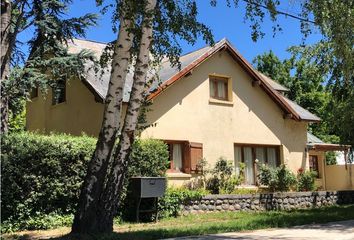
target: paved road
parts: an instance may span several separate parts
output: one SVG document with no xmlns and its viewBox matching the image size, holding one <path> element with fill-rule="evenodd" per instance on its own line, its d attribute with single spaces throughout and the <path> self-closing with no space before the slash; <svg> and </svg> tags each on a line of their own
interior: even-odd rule
<svg viewBox="0 0 354 240">
<path fill-rule="evenodd" d="M 177 240 L 185 240 L 189 239 L 196 240 L 233 240 L 231 239 L 239 240 L 243 240 L 248 239 L 252 240 L 259 239 L 266 240 L 270 239 L 279 240 L 342 240 L 354 240 L 354 220 L 347 221 L 335 222 L 324 224 L 320 224 L 306 225 L 289 228 L 275 229 L 261 230 L 245 232 L 235 232 L 194 237 L 190 237 L 174 238 Z"/>
</svg>

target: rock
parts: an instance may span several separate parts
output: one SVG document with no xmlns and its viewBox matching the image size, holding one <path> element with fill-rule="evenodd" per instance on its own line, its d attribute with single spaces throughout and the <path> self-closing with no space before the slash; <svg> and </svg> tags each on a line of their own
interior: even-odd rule
<svg viewBox="0 0 354 240">
<path fill-rule="evenodd" d="M 199 210 L 199 206 L 198 205 L 194 205 L 193 208 L 195 210 Z"/>
<path fill-rule="evenodd" d="M 295 202 L 295 200 L 291 198 L 289 199 L 289 203 L 293 205 Z"/>
<path fill-rule="evenodd" d="M 240 210 L 241 208 L 242 207 L 238 204 L 235 204 L 234 206 L 235 210 Z"/>
<path fill-rule="evenodd" d="M 216 200 L 216 205 L 220 205 L 224 202 L 223 201 L 219 200 Z"/>
<path fill-rule="evenodd" d="M 223 204 L 222 207 L 223 210 L 228 210 L 229 209 L 229 205 L 227 204 Z"/>
<path fill-rule="evenodd" d="M 222 209 L 222 207 L 220 206 L 216 206 L 216 210 L 221 211 Z"/>
</svg>

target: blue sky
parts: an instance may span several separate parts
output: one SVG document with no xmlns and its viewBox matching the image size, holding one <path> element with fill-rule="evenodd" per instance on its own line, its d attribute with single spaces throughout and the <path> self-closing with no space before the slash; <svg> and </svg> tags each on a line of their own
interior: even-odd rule
<svg viewBox="0 0 354 240">
<path fill-rule="evenodd" d="M 242 0 L 239 8 L 229 7 L 226 6 L 225 0 L 219 0 L 216 8 L 209 5 L 209 0 L 197 0 L 199 12 L 198 19 L 211 28 L 214 35 L 215 40 L 219 40 L 225 37 L 230 40 L 243 56 L 250 61 L 256 56 L 265 52 L 271 50 L 282 59 L 286 58 L 290 55 L 285 51 L 288 47 L 301 44 L 302 36 L 300 32 L 300 22 L 297 20 L 280 16 L 278 20 L 283 31 L 278 33 L 273 38 L 272 23 L 267 16 L 265 21 L 261 27 L 266 34 L 264 38 L 260 39 L 256 42 L 252 42 L 251 35 L 250 24 L 243 21 L 244 11 Z M 112 31 L 111 15 L 108 13 L 100 17 L 98 26 L 89 28 L 86 39 L 104 42 L 108 42 L 113 40 L 117 37 Z M 80 16 L 87 13 L 99 13 L 99 9 L 95 4 L 95 0 L 74 0 L 72 5 L 68 13 L 68 17 Z M 183 53 L 189 52 L 193 50 L 204 46 L 205 44 L 202 39 L 198 39 L 196 45 L 192 46 L 182 43 Z M 291 4 L 295 1 L 283 1 L 282 5 L 280 6 L 281 10 L 293 13 L 298 12 L 295 6 Z M 313 33 L 306 41 L 306 43 L 312 43 L 318 41 L 322 35 Z M 24 39 L 31 32 L 23 33 Z"/>
</svg>

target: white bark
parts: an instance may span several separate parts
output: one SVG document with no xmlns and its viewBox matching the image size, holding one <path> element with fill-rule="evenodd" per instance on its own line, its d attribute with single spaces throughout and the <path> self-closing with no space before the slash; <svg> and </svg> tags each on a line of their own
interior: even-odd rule
<svg viewBox="0 0 354 240">
<path fill-rule="evenodd" d="M 108 179 L 106 188 L 102 200 L 101 207 L 108 216 L 103 216 L 102 218 L 112 219 L 116 211 L 121 191 L 127 164 L 127 159 L 129 155 L 132 143 L 134 139 L 134 134 L 137 125 L 140 108 L 142 104 L 149 64 L 149 51 L 152 40 L 152 30 L 153 16 L 151 13 L 156 5 L 156 0 L 149 0 L 146 7 L 146 12 L 149 13 L 145 16 L 142 28 L 142 35 L 139 48 L 139 52 L 135 66 L 132 90 L 125 119 L 119 144 L 113 162 L 113 168 Z"/>
<path fill-rule="evenodd" d="M 112 67 L 109 85 L 107 95 L 105 101 L 105 105 L 102 125 L 95 151 L 89 165 L 88 172 L 82 188 L 79 203 L 79 207 L 74 219 L 73 228 L 73 233 L 97 231 L 97 226 L 100 220 L 96 217 L 99 198 L 104 187 L 104 181 L 107 174 L 107 169 L 111 155 L 120 125 L 121 108 L 122 104 L 124 83 L 128 71 L 130 56 L 130 50 L 132 46 L 133 39 L 133 35 L 126 30 L 131 26 L 132 21 L 127 19 L 122 19 L 120 25 L 117 42 L 116 43 L 112 63 Z"/>
</svg>

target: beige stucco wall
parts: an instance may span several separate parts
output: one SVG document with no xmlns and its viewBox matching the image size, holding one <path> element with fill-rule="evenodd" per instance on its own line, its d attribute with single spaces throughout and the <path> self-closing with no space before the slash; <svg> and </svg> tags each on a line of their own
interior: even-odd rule
<svg viewBox="0 0 354 240">
<path fill-rule="evenodd" d="M 142 137 L 149 137 L 161 139 L 180 140 L 203 143 L 203 155 L 212 166 L 220 156 L 234 160 L 234 143 L 240 143 L 281 145 L 281 160 L 295 173 L 300 167 L 307 168 L 307 156 L 305 152 L 307 123 L 283 118 L 283 112 L 259 86 L 252 86 L 251 80 L 247 73 L 224 51 L 215 55 L 195 69 L 192 74 L 177 82 L 153 100 L 152 111 L 148 112 L 148 122 L 157 124 L 147 129 L 142 133 Z M 70 80 L 67 87 L 67 102 L 55 106 L 51 106 L 51 90 L 47 96 L 47 101 L 40 97 L 27 104 L 27 129 L 32 131 L 37 130 L 47 133 L 52 131 L 70 133 L 79 136 L 82 132 L 97 137 L 102 119 L 103 105 L 94 101 L 94 96 L 80 80 Z M 209 74 L 218 74 L 232 77 L 232 104 L 221 104 L 209 101 Z"/>
<path fill-rule="evenodd" d="M 348 164 L 346 169 L 345 165 L 331 165 L 325 166 L 326 182 L 326 190 L 354 190 L 354 164 Z"/>
<path fill-rule="evenodd" d="M 103 110 L 103 104 L 95 102 L 94 96 L 83 83 L 76 79 L 67 81 L 66 94 L 66 102 L 52 106 L 52 92 L 50 88 L 47 95 L 41 95 L 30 102 L 27 103 L 27 109 L 26 124 L 27 130 L 33 131 L 38 130 L 43 133 L 56 132 L 60 132 L 69 133 L 75 135 L 80 135 L 83 133 L 93 136 L 97 136 L 101 125 Z"/>
<path fill-rule="evenodd" d="M 253 86 L 250 78 L 228 53 L 223 52 L 215 55 L 195 69 L 192 74 L 175 83 L 172 87 L 168 88 L 153 101 L 152 110 L 148 115 L 148 122 L 157 124 L 145 130 L 142 136 L 162 139 L 181 140 L 186 140 L 203 143 L 203 155 L 212 166 L 219 157 L 223 156 L 230 160 L 234 160 L 234 143 L 267 144 L 282 145 L 281 161 L 295 172 L 301 167 L 307 167 L 305 148 L 307 123 L 283 118 L 283 112 L 259 86 Z M 232 104 L 218 104 L 210 101 L 208 74 L 218 74 L 232 77 L 233 97 Z"/>
</svg>

